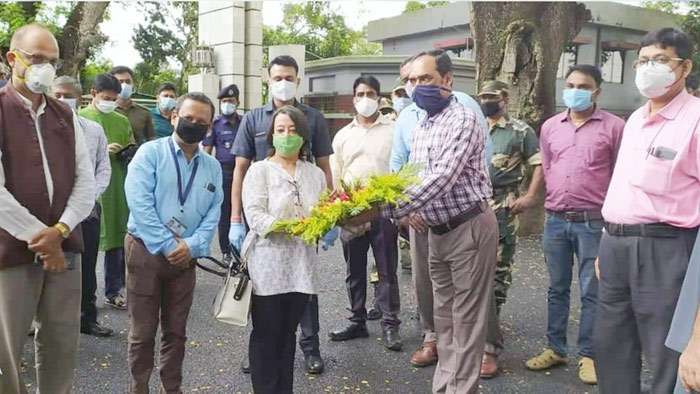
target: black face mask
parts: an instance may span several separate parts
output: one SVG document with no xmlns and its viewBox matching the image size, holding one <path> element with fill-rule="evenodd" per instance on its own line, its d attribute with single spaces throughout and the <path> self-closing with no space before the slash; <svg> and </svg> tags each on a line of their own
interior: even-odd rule
<svg viewBox="0 0 700 394">
<path fill-rule="evenodd" d="M 491 117 L 497 114 L 501 109 L 500 105 L 500 101 L 486 101 L 480 105 L 482 111 L 484 116 L 487 117 Z"/>
<path fill-rule="evenodd" d="M 189 144 L 198 143 L 202 141 L 206 135 L 208 128 L 208 126 L 203 125 L 192 122 L 184 118 L 178 118 L 178 123 L 176 131 L 177 135 L 182 139 L 182 141 Z"/>
</svg>

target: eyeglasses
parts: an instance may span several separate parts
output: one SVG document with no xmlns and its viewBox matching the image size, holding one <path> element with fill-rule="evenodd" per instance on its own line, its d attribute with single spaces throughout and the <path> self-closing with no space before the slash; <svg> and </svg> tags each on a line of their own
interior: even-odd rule
<svg viewBox="0 0 700 394">
<path fill-rule="evenodd" d="M 51 60 L 41 55 L 33 54 L 30 53 L 21 49 L 17 48 L 15 51 L 21 52 L 31 65 L 36 65 L 43 64 L 47 63 L 52 65 L 56 70 L 60 70 L 65 62 L 61 59 L 55 59 Z"/>
<path fill-rule="evenodd" d="M 633 68 L 636 70 L 638 67 L 647 65 L 648 64 L 652 66 L 652 67 L 656 64 L 665 65 L 672 61 L 683 61 L 686 59 L 678 58 L 672 58 L 667 56 L 658 56 L 652 59 L 645 58 L 641 58 L 637 60 L 633 63 Z"/>
<path fill-rule="evenodd" d="M 288 181 L 292 186 L 294 188 L 292 192 L 295 198 L 294 205 L 300 210 L 300 214 L 304 215 L 303 214 L 303 206 L 299 189 L 299 184 L 295 181 Z"/>
</svg>

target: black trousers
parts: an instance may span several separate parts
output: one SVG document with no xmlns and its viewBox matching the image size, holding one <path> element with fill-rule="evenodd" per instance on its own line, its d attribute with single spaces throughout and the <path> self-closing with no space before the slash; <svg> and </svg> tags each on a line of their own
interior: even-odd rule
<svg viewBox="0 0 700 394">
<path fill-rule="evenodd" d="M 234 167 L 233 164 L 222 164 L 221 165 L 223 180 L 222 186 L 224 197 L 221 207 L 221 214 L 218 226 L 218 234 L 220 249 L 222 253 L 230 253 L 230 251 L 228 235 L 230 227 L 231 207 L 231 191 Z"/>
<path fill-rule="evenodd" d="M 293 381 L 296 329 L 309 303 L 310 295 L 301 293 L 287 293 L 270 296 L 259 296 L 253 295 L 251 311 L 253 329 L 251 333 L 249 344 L 249 352 L 251 376 L 254 392 L 258 394 L 293 394 Z"/>
<path fill-rule="evenodd" d="M 366 318 L 367 274 L 367 254 L 371 245 L 376 264 L 379 280 L 376 292 L 377 303 L 382 313 L 381 325 L 383 330 L 398 328 L 400 321 L 398 315 L 400 311 L 400 303 L 397 273 L 398 259 L 398 248 L 397 244 L 398 230 L 388 219 L 379 219 L 371 223 L 371 231 L 342 244 L 347 267 L 346 285 L 350 303 L 351 316 L 349 320 L 354 323 L 365 324 Z"/>
<path fill-rule="evenodd" d="M 96 266 L 98 253 L 100 230 L 100 215 L 101 207 L 97 203 L 94 209 L 90 216 L 81 223 L 82 234 L 84 241 L 84 251 L 81 256 L 82 280 L 81 313 L 81 323 L 85 324 L 96 321 L 97 316 L 96 301 L 96 292 L 97 288 L 96 273 Z"/>
<path fill-rule="evenodd" d="M 679 353 L 666 347 L 665 343 L 689 261 L 697 231 L 686 231 L 673 238 L 620 236 L 603 235 L 600 245 L 599 255 L 600 277 L 598 288 L 598 300 L 594 339 L 595 364 L 598 380 L 598 389 L 601 394 L 637 394 L 641 393 L 640 380 L 643 355 L 648 362 L 652 377 L 651 394 L 672 394 L 676 382 Z"/>
</svg>

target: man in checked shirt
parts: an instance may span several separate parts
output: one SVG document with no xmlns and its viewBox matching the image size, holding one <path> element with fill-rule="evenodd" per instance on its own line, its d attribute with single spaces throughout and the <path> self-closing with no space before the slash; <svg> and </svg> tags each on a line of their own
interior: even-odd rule
<svg viewBox="0 0 700 394">
<path fill-rule="evenodd" d="M 401 204 L 396 208 L 384 207 L 361 214 L 349 221 L 349 225 L 358 225 L 376 218 L 378 214 L 407 223 L 419 231 L 428 231 L 430 249 L 429 262 L 434 294 L 434 317 L 439 359 L 433 381 L 433 393 L 470 394 L 478 392 L 479 374 L 486 333 L 486 319 L 492 294 L 498 238 L 498 227 L 495 215 L 486 202 L 493 192 L 483 153 L 485 134 L 473 111 L 464 107 L 455 101 L 451 92 L 453 77 L 451 60 L 444 51 L 438 50 L 418 54 L 412 65 L 410 80 L 414 88 L 413 99 L 419 107 L 427 112 L 426 118 L 415 126 L 409 163 L 424 163 L 420 173 L 422 184 L 409 190 L 410 202 Z"/>
</svg>

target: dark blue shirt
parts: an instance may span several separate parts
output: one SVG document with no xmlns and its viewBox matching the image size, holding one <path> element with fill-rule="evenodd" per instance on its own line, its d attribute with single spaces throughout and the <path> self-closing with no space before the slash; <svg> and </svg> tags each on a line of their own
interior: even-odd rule
<svg viewBox="0 0 700 394">
<path fill-rule="evenodd" d="M 235 161 L 235 157 L 231 152 L 241 121 L 241 115 L 235 114 L 232 116 L 221 115 L 215 119 L 212 125 L 211 133 L 206 136 L 202 142 L 202 146 L 215 147 L 216 149 L 215 157 L 221 164 L 233 164 Z"/>
<path fill-rule="evenodd" d="M 273 102 L 264 106 L 253 109 L 244 115 L 232 149 L 232 154 L 253 160 L 260 161 L 266 158 L 270 149 L 267 139 L 267 135 L 275 109 Z M 295 101 L 295 105 L 306 117 L 311 136 L 311 153 L 316 158 L 330 156 L 333 152 L 330 137 L 324 116 L 318 110 Z"/>
</svg>

